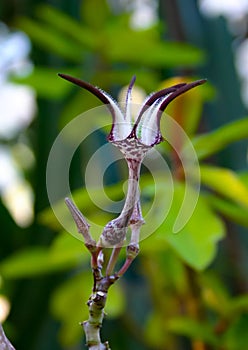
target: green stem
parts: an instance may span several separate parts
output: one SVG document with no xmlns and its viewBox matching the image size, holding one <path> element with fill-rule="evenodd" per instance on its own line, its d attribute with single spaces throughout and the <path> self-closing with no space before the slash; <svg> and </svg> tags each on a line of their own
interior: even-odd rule
<svg viewBox="0 0 248 350">
<path fill-rule="evenodd" d="M 108 343 L 102 344 L 100 336 L 100 330 L 104 316 L 104 307 L 106 302 L 107 294 L 99 291 L 93 294 L 88 302 L 89 310 L 89 319 L 82 324 L 85 332 L 86 338 L 86 344 L 90 350 L 103 350 L 110 349 Z"/>
<path fill-rule="evenodd" d="M 89 310 L 89 319 L 82 323 L 86 337 L 86 344 L 90 350 L 110 350 L 108 342 L 101 343 L 100 331 L 102 324 L 104 316 L 104 309 L 106 302 L 108 290 L 111 285 L 118 279 L 118 276 L 106 276 L 97 281 L 96 286 L 96 291 L 92 294 L 87 303 Z"/>
</svg>

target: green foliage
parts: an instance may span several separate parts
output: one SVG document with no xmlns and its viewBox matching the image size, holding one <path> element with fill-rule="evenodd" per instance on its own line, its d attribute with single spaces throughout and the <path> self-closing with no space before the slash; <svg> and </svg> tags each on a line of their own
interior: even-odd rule
<svg viewBox="0 0 248 350">
<path fill-rule="evenodd" d="M 155 234 L 155 237 L 162 241 L 166 240 L 182 259 L 195 269 L 200 270 L 205 269 L 212 261 L 216 254 L 217 242 L 224 237 L 225 231 L 223 223 L 213 211 L 203 196 L 199 198 L 193 213 L 189 220 L 180 231 L 176 233 L 172 233 L 175 220 L 176 219 L 185 194 L 185 186 L 179 183 L 174 183 L 174 187 L 173 202 L 169 212 L 162 224 Z M 163 198 L 166 198 L 166 191 L 160 191 L 164 194 Z M 194 188 L 189 190 L 193 192 Z"/>
<path fill-rule="evenodd" d="M 202 183 L 218 193 L 218 194 L 222 195 L 247 208 L 248 206 L 248 189 L 240 180 L 237 175 L 233 171 L 216 167 L 204 165 L 205 166 L 201 166 L 201 179 Z"/>
<path fill-rule="evenodd" d="M 24 84 L 32 86 L 35 90 L 39 97 L 49 99 L 55 100 L 56 99 L 60 99 L 68 95 L 71 90 L 71 86 L 66 84 L 62 85 L 59 81 L 57 77 L 58 69 L 49 67 L 35 67 L 31 75 L 29 75 L 24 78 L 19 79 L 17 78 L 13 80 L 16 82 L 20 82 Z M 70 74 L 78 74 L 78 70 L 73 69 L 75 70 L 71 70 Z M 49 83 L 49 89 L 47 88 Z"/>
<path fill-rule="evenodd" d="M 52 272 L 70 269 L 73 267 L 78 266 L 88 260 L 87 252 L 82 247 L 81 242 L 66 234 L 60 234 L 53 242 L 49 249 L 41 247 L 33 247 L 20 252 L 16 252 L 13 256 L 9 256 L 1 265 L 1 273 L 4 278 L 19 278 L 35 276 Z"/>
<path fill-rule="evenodd" d="M 207 198 L 212 208 L 231 221 L 245 227 L 248 227 L 248 222 L 247 209 L 243 206 L 241 206 L 236 203 L 226 200 L 215 195 L 211 194 Z"/>
<path fill-rule="evenodd" d="M 88 310 L 85 304 L 85 300 L 87 300 L 91 290 L 90 285 L 91 287 L 92 277 L 89 271 L 76 275 L 69 279 L 61 285 L 54 291 L 50 301 L 52 314 L 58 319 L 61 320 L 62 325 L 60 329 L 59 336 L 61 342 L 66 345 L 70 344 L 80 339 L 82 330 L 79 324 L 82 320 L 87 319 Z"/>
<path fill-rule="evenodd" d="M 197 135 L 192 141 L 198 157 L 201 160 L 221 150 L 233 142 L 244 139 L 247 139 L 248 135 L 248 118 L 243 118 L 245 119 L 237 120 L 228 124 L 224 125 L 218 129 L 208 133 L 201 135 Z"/>
<path fill-rule="evenodd" d="M 236 319 L 234 321 L 232 325 L 226 333 L 224 339 L 224 343 L 227 348 L 231 350 L 240 350 L 245 348 L 248 340 L 248 336 L 246 331 L 248 324 L 248 315 L 247 313 L 243 315 L 242 315 Z"/>
<path fill-rule="evenodd" d="M 189 318 L 185 317 L 181 317 L 179 318 L 175 318 L 171 319 L 168 323 L 168 330 L 176 334 L 180 334 L 199 341 L 202 341 L 207 344 L 214 346 L 218 346 L 220 342 L 218 338 L 214 333 L 214 331 L 211 326 L 207 323 L 204 324 L 203 322 L 199 323 L 199 321 L 193 320 Z"/>
<path fill-rule="evenodd" d="M 39 6 L 36 12 L 37 20 L 23 17 L 18 20 L 18 26 L 28 34 L 35 44 L 47 51 L 65 59 L 71 64 L 71 68 L 66 66 L 66 70 L 69 74 L 73 67 L 89 60 L 93 60 L 97 69 L 91 67 L 90 71 L 85 72 L 93 84 L 95 83 L 106 89 L 114 83 L 125 85 L 135 72 L 141 85 L 150 90 L 157 87 L 159 80 L 155 73 L 151 74 L 148 68 L 179 67 L 177 66 L 189 67 L 204 63 L 204 55 L 202 51 L 188 44 L 177 42 L 161 41 L 158 26 L 138 31 L 131 28 L 129 24 L 129 17 L 124 15 L 115 17 L 110 12 L 105 2 L 96 0 L 93 4 L 89 1 L 83 2 L 81 22 L 76 21 L 61 11 L 45 4 Z M 46 74 L 47 87 L 52 85 L 55 77 L 51 74 Z M 30 75 L 29 83 L 37 87 L 37 80 Z M 82 105 L 88 109 L 88 105 L 81 101 L 79 113 L 82 109 Z M 96 5 L 99 11 L 91 11 Z M 70 118 L 74 117 L 71 108 Z M 60 98 L 65 95 L 61 92 Z M 117 68 L 122 64 L 122 69 Z M 60 86 L 59 90 L 64 89 Z"/>
</svg>

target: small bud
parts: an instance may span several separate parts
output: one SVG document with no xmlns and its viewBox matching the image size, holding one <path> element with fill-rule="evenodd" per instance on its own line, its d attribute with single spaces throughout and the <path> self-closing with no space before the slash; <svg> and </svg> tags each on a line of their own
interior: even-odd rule
<svg viewBox="0 0 248 350">
<path fill-rule="evenodd" d="M 98 246 L 104 247 L 106 248 L 116 246 L 121 246 L 123 241 L 125 238 L 127 230 L 127 223 L 120 217 L 117 218 L 109 222 L 105 227 L 100 237 L 98 244 Z"/>
</svg>

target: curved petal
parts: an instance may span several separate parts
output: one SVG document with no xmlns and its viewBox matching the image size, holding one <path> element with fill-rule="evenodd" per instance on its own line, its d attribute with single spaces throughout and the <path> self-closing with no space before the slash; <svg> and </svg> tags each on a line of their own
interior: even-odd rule
<svg viewBox="0 0 248 350">
<path fill-rule="evenodd" d="M 125 108 L 125 114 L 124 116 L 126 121 L 131 125 L 132 121 L 131 103 L 131 95 L 132 89 L 136 79 L 136 76 L 133 76 L 128 87 L 126 95 Z M 130 131 L 131 133 L 131 130 Z"/>
<path fill-rule="evenodd" d="M 170 94 L 170 93 L 175 91 L 184 86 L 188 84 L 185 83 L 181 83 L 174 85 L 168 88 L 163 89 L 153 93 L 149 96 L 148 97 L 144 104 L 144 108 L 146 106 L 150 106 L 158 99 L 165 96 L 166 95 Z"/>
<path fill-rule="evenodd" d="M 97 87 L 96 87 L 89 83 L 77 78 L 71 76 L 66 74 L 57 74 L 62 78 L 75 84 L 87 90 L 97 97 L 97 98 L 107 106 L 112 116 L 113 121 L 111 130 L 108 136 L 109 141 L 117 141 L 121 140 L 125 138 L 129 135 L 131 126 L 126 122 L 123 114 L 118 105 L 111 96 L 104 91 Z"/>
<path fill-rule="evenodd" d="M 136 138 L 143 144 L 152 146 L 161 142 L 162 138 L 160 127 L 160 120 L 163 112 L 167 106 L 173 99 L 187 91 L 193 88 L 206 82 L 206 79 L 202 79 L 188 84 L 179 84 L 168 89 L 167 90 L 167 95 L 158 99 L 154 102 L 153 102 L 156 96 L 150 98 L 143 106 L 141 110 L 135 130 Z M 158 92 L 158 93 L 162 94 L 162 91 Z"/>
<path fill-rule="evenodd" d="M 142 117 L 146 110 L 151 106 L 159 99 L 166 96 L 180 88 L 186 85 L 186 83 L 179 83 L 181 84 L 177 84 L 168 88 L 163 89 L 157 92 L 155 92 L 148 96 L 141 108 L 135 123 L 132 133 L 135 134 L 139 123 L 140 123 Z"/>
<path fill-rule="evenodd" d="M 162 113 L 170 102 L 178 96 L 197 86 L 204 84 L 207 80 L 205 79 L 200 79 L 202 80 L 198 80 L 191 83 L 186 84 L 178 89 L 174 92 L 168 96 L 168 98 L 161 104 L 160 109 L 161 114 L 162 114 Z M 161 116 L 160 114 L 160 118 Z"/>
<path fill-rule="evenodd" d="M 167 96 L 159 99 L 154 103 L 150 106 L 148 106 L 146 110 L 142 113 L 140 120 L 135 131 L 135 135 L 138 140 L 143 144 L 147 146 L 152 146 L 161 142 L 162 140 L 162 136 L 160 130 L 160 125 L 158 117 L 157 119 L 158 112 L 159 114 L 160 107 L 164 100 L 168 98 L 168 94 Z"/>
</svg>

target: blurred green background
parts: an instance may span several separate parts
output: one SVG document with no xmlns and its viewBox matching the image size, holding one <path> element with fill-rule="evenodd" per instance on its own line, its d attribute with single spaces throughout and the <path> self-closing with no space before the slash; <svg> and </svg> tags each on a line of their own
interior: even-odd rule
<svg viewBox="0 0 248 350">
<path fill-rule="evenodd" d="M 174 183 L 174 198 L 168 216 L 155 233 L 141 243 L 141 252 L 126 275 L 110 291 L 106 317 L 102 330 L 103 340 L 108 339 L 112 349 L 169 350 L 192 349 L 197 350 L 208 349 L 245 350 L 248 342 L 248 259 L 247 255 L 248 199 L 248 169 L 247 162 L 248 128 L 246 89 L 246 64 L 247 11 L 223 13 L 207 13 L 207 1 L 157 0 L 138 1 L 118 0 L 77 0 L 69 1 L 7 0 L 0 3 L 0 108 L 0 219 L 1 224 L 0 247 L 0 319 L 8 336 L 18 350 L 84 349 L 84 337 L 79 322 L 87 318 L 87 301 L 92 285 L 89 256 L 81 241 L 65 232 L 50 209 L 46 187 L 46 165 L 50 150 L 59 131 L 78 114 L 98 105 L 98 101 L 88 93 L 56 77 L 58 72 L 70 74 L 99 86 L 117 98 L 120 91 L 136 73 L 138 86 L 148 94 L 178 81 L 190 81 L 197 78 L 208 78 L 208 83 L 173 102 L 167 112 L 184 128 L 194 146 L 200 163 L 202 183 L 199 201 L 191 219 L 177 235 L 172 234 L 172 228 L 184 195 L 184 178 L 177 153 L 166 142 L 157 147 L 170 165 Z M 103 225 L 116 214 L 103 212 L 92 203 L 84 186 L 84 172 L 91 155 L 104 143 L 106 130 L 92 135 L 75 153 L 70 169 L 70 183 L 75 201 L 91 220 Z M 112 200 L 119 200 L 123 195 L 122 185 L 127 175 L 124 162 L 118 161 L 106 173 L 104 179 L 107 193 Z M 141 184 L 144 213 L 148 210 L 154 194 L 154 185 L 151 174 L 143 168 Z M 167 197 L 169 182 L 161 177 L 159 185 L 161 206 Z M 59 205 L 66 214 L 63 201 Z M 99 192 L 99 200 L 106 201 Z"/>
</svg>

